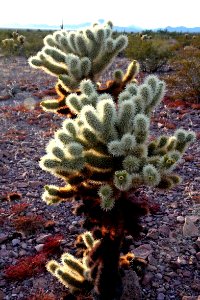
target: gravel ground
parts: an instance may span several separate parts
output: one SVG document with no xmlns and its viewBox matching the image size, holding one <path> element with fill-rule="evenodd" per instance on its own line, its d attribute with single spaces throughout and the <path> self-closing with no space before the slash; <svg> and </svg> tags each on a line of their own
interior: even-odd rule
<svg viewBox="0 0 200 300">
<path fill-rule="evenodd" d="M 3 75 L 0 85 L 0 171 L 1 175 L 0 186 L 0 299 L 10 300 L 27 299 L 32 295 L 42 289 L 55 295 L 56 299 L 62 299 L 65 288 L 45 270 L 31 277 L 21 281 L 11 281 L 5 278 L 4 267 L 15 264 L 18 259 L 41 252 L 46 237 L 61 233 L 64 239 L 61 244 L 61 253 L 65 251 L 73 252 L 73 243 L 77 234 L 81 232 L 81 219 L 71 214 L 71 204 L 63 203 L 57 206 L 51 207 L 42 202 L 41 197 L 43 186 L 48 183 L 63 185 L 62 181 L 41 170 L 38 165 L 39 158 L 45 154 L 45 146 L 55 130 L 61 126 L 62 118 L 51 114 L 42 112 L 36 104 L 40 100 L 36 93 L 53 87 L 55 79 L 39 71 L 30 69 L 26 61 L 21 58 L 16 58 L 11 61 L 0 57 L 0 70 Z M 151 127 L 153 137 L 162 133 L 172 134 L 176 128 L 181 128 L 193 130 L 197 133 L 197 139 L 187 151 L 177 169 L 184 180 L 179 186 L 168 192 L 161 192 L 154 189 L 145 189 L 152 202 L 158 204 L 159 210 L 153 214 L 142 218 L 142 223 L 146 229 L 139 241 L 132 241 L 131 251 L 149 261 L 145 275 L 141 280 L 143 299 L 162 300 L 195 300 L 200 299 L 200 202 L 199 190 L 200 176 L 199 172 L 200 164 L 200 149 L 199 145 L 200 131 L 200 124 L 199 111 L 186 107 L 170 108 L 163 103 L 154 113 L 153 120 Z M 29 206 L 24 213 L 27 216 L 36 215 L 55 222 L 54 226 L 41 228 L 33 234 L 21 234 L 16 231 L 12 222 L 14 217 L 11 211 L 13 204 L 26 202 Z M 104 75 L 104 79 L 109 77 L 114 67 L 127 66 L 127 60 L 118 59 L 108 72 Z M 21 200 L 3 201 L 9 193 L 21 193 Z M 12 98 L 10 92 L 12 83 L 16 89 Z M 23 111 L 21 104 L 25 104 L 28 109 Z M 59 258 L 58 253 L 50 257 Z"/>
</svg>

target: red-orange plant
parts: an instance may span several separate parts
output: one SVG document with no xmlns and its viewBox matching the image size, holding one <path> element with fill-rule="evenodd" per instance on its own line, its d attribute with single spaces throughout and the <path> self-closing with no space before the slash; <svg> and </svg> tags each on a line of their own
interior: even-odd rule
<svg viewBox="0 0 200 300">
<path fill-rule="evenodd" d="M 45 220 L 42 216 L 30 215 L 32 216 L 20 216 L 12 220 L 13 225 L 17 231 L 21 231 L 25 233 L 33 233 L 44 226 Z"/>
<path fill-rule="evenodd" d="M 18 260 L 15 266 L 12 265 L 10 266 L 4 270 L 5 277 L 11 280 L 22 280 L 33 275 L 34 275 L 43 270 L 47 260 L 47 256 L 43 253 L 41 253 L 36 255 L 23 258 Z"/>
<path fill-rule="evenodd" d="M 19 203 L 12 205 L 11 209 L 11 213 L 15 214 L 19 214 L 25 211 L 27 207 L 28 209 L 29 205 L 30 204 L 23 202 L 25 203 Z"/>
<path fill-rule="evenodd" d="M 56 300 L 56 297 L 51 293 L 47 293 L 43 290 L 39 290 L 38 292 L 37 290 L 37 293 L 33 295 L 31 295 L 25 300 Z"/>
<path fill-rule="evenodd" d="M 51 236 L 47 238 L 44 244 L 43 248 L 43 252 L 48 255 L 50 254 L 54 254 L 55 253 L 59 250 L 62 239 L 63 241 L 63 236 L 61 235 L 54 235 L 56 236 Z"/>
</svg>

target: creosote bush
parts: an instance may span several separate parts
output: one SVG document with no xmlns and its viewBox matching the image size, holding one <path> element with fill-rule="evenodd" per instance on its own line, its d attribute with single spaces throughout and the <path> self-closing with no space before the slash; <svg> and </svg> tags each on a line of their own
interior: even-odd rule
<svg viewBox="0 0 200 300">
<path fill-rule="evenodd" d="M 54 260 L 48 262 L 47 269 L 74 294 L 85 294 L 90 293 L 96 299 L 109 300 L 120 299 L 123 290 L 121 278 L 122 267 L 133 267 L 136 271 L 138 264 L 140 270 L 146 266 L 145 261 L 140 259 L 129 253 L 121 254 L 126 235 L 137 236 L 141 230 L 139 219 L 148 212 L 148 203 L 141 196 L 142 187 L 147 186 L 168 190 L 179 184 L 181 180 L 175 169 L 185 151 L 195 138 L 195 133 L 181 129 L 177 129 L 172 136 L 162 135 L 158 138 L 150 139 L 149 133 L 151 114 L 161 101 L 165 93 L 165 83 L 153 75 L 147 76 L 142 84 L 138 84 L 135 78 L 139 70 L 139 65 L 135 60 L 130 64 L 125 74 L 120 70 L 116 70 L 113 75 L 113 79 L 103 89 L 97 81 L 99 75 L 110 64 L 115 56 L 127 46 L 127 38 L 123 35 L 113 39 L 111 22 L 102 26 L 95 24 L 90 28 L 75 32 L 60 31 L 48 36 L 44 39 L 45 47 L 34 57 L 30 58 L 29 63 L 35 67 L 43 69 L 58 77 L 57 91 L 61 98 L 54 100 L 47 100 L 42 103 L 44 109 L 53 112 L 60 112 L 61 108 L 63 115 L 69 116 L 69 111 L 73 118 L 67 118 L 46 147 L 46 154 L 40 159 L 40 168 L 64 180 L 64 186 L 46 185 L 42 198 L 48 205 L 57 204 L 63 201 L 81 200 L 74 207 L 74 213 L 86 216 L 83 225 L 86 231 L 76 239 L 77 256 L 65 252 L 61 257 L 61 264 Z"/>
</svg>

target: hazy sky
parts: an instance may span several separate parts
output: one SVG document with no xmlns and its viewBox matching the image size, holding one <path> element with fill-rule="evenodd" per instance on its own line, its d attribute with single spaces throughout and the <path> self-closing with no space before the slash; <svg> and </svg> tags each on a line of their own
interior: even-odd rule
<svg viewBox="0 0 200 300">
<path fill-rule="evenodd" d="M 200 27 L 200 0 L 164 0 L 166 1 L 158 0 L 98 0 L 55 0 L 3 0 L 1 2 L 0 27 L 7 25 L 16 23 L 23 24 L 46 24 L 59 26 L 63 18 L 64 24 L 78 24 L 84 22 L 94 22 L 99 19 L 110 20 L 116 25 L 124 26 L 127 25 L 133 25 L 144 28 L 154 28 L 170 26 L 175 26 Z"/>
</svg>

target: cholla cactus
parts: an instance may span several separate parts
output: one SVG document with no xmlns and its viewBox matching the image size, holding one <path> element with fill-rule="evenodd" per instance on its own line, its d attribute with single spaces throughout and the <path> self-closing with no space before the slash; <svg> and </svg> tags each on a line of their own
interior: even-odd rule
<svg viewBox="0 0 200 300">
<path fill-rule="evenodd" d="M 97 82 L 102 73 L 110 64 L 117 55 L 120 52 L 127 46 L 128 40 L 126 35 L 120 35 L 114 39 L 112 29 L 112 23 L 109 22 L 102 26 L 96 23 L 91 27 L 82 30 L 70 32 L 63 30 L 57 31 L 52 34 L 48 35 L 44 38 L 44 46 L 41 51 L 37 53 L 37 55 L 29 58 L 29 62 L 32 67 L 42 69 L 52 75 L 57 77 L 58 81 L 56 86 L 56 90 L 60 98 L 53 100 L 44 100 L 41 104 L 46 110 L 55 111 L 62 108 L 62 113 L 66 115 L 65 107 L 65 97 L 70 93 L 78 90 L 81 80 L 86 78 L 91 80 Z M 125 75 L 121 69 L 115 71 L 113 75 L 113 80 L 106 89 L 115 88 L 122 89 L 127 82 L 133 80 L 138 72 L 138 65 L 136 61 L 132 61 Z"/>
<path fill-rule="evenodd" d="M 8 38 L 3 40 L 2 41 L 3 48 L 10 52 L 11 54 L 14 50 L 18 50 L 21 51 L 23 48 L 23 46 L 25 42 L 25 37 L 22 35 L 18 35 L 20 34 L 16 31 L 15 30 L 12 34 L 12 38 Z"/>
<path fill-rule="evenodd" d="M 59 203 L 61 201 L 70 201 L 75 197 L 83 200 L 82 212 L 84 212 L 87 218 L 85 225 L 90 229 L 98 225 L 101 229 L 105 226 L 109 233 L 103 235 L 102 242 L 99 246 L 102 251 L 97 251 L 99 261 L 105 261 L 94 271 L 99 274 L 94 282 L 95 291 L 103 297 L 100 299 L 112 299 L 114 291 L 108 296 L 104 293 L 111 288 L 106 283 L 109 277 L 113 278 L 113 287 L 119 281 L 118 270 L 119 252 L 113 261 L 113 251 L 120 250 L 120 242 L 125 232 L 134 235 L 137 227 L 138 217 L 146 212 L 145 207 L 134 202 L 134 192 L 140 187 L 144 185 L 161 188 L 171 188 L 180 182 L 180 178 L 174 171 L 176 165 L 181 158 L 186 148 L 194 139 L 195 133 L 181 129 L 175 131 L 174 136 L 162 136 L 149 142 L 149 129 L 151 112 L 161 100 L 164 94 L 165 84 L 155 76 L 148 76 L 140 86 L 133 83 L 128 84 L 124 91 L 119 93 L 117 104 L 109 93 L 99 95 L 93 83 L 89 80 L 83 80 L 80 85 L 81 95 L 74 93 L 66 97 L 66 103 L 77 116 L 74 120 L 66 119 L 63 123 L 62 129 L 57 130 L 54 137 L 47 146 L 47 153 L 40 161 L 41 168 L 64 180 L 67 185 L 61 188 L 51 185 L 46 187 L 42 198 L 49 204 Z M 113 249 L 107 258 L 99 258 L 100 254 L 105 249 Z M 107 235 L 114 230 L 116 240 L 113 246 Z M 116 275 L 114 276 L 110 269 L 115 270 Z M 109 267 L 105 265 L 109 258 Z"/>
<path fill-rule="evenodd" d="M 76 294 L 82 294 L 91 292 L 93 285 L 98 293 L 98 285 L 94 283 L 96 282 L 97 284 L 99 272 L 102 268 L 107 268 L 102 264 L 104 263 L 99 261 L 99 252 L 103 250 L 104 246 L 99 239 L 95 239 L 93 235 L 90 231 L 88 231 L 78 236 L 77 241 L 78 241 L 77 246 L 81 241 L 84 247 L 81 257 L 77 258 L 69 253 L 63 253 L 61 257 L 61 264 L 54 260 L 49 261 L 46 266 L 47 270 L 54 276 L 57 277 L 60 282 L 69 289 L 71 293 Z M 146 265 L 146 261 L 144 259 L 137 257 L 132 253 L 128 253 L 125 255 L 120 255 L 120 264 L 123 268 L 127 269 L 131 267 L 138 273 L 142 272 L 138 268 L 138 267 L 142 268 Z M 105 294 L 103 299 L 107 299 Z"/>
<path fill-rule="evenodd" d="M 123 259 L 119 257 L 126 234 L 136 235 L 141 229 L 138 219 L 148 211 L 147 203 L 139 195 L 142 186 L 147 186 L 168 189 L 173 187 L 181 181 L 180 177 L 175 172 L 175 168 L 190 143 L 194 140 L 195 136 L 193 132 L 180 129 L 176 130 L 172 136 L 163 135 L 153 140 L 149 139 L 149 133 L 151 114 L 163 98 L 165 91 L 165 83 L 155 76 L 149 75 L 140 86 L 133 80 L 138 70 L 138 64 L 134 61 L 129 66 L 126 75 L 118 70 L 114 73 L 114 81 L 104 90 L 100 89 L 94 80 L 95 76 L 83 79 L 79 78 L 78 90 L 66 95 L 62 98 L 62 107 L 68 107 L 75 117 L 64 121 L 61 129 L 57 130 L 53 139 L 51 139 L 46 149 L 47 154 L 40 159 L 40 168 L 64 180 L 65 185 L 61 187 L 46 184 L 43 200 L 50 204 L 57 204 L 62 201 L 80 200 L 75 208 L 76 213 L 85 215 L 84 227 L 93 233 L 86 232 L 82 237 L 83 259 L 76 258 L 67 253 L 62 256 L 62 266 L 54 261 L 47 265 L 48 270 L 73 292 L 77 292 L 94 287 L 94 294 L 100 300 L 120 299 L 121 287 L 120 266 L 129 264 L 131 255 Z M 57 101 L 48 100 L 45 104 L 46 109 L 57 109 Z M 69 39 L 71 47 L 77 50 L 75 41 L 76 34 L 72 34 Z M 48 37 L 45 41 L 56 51 L 55 42 L 53 38 Z M 103 32 L 111 31 L 110 25 L 105 25 Z M 93 60 L 92 65 L 98 62 L 97 57 Z M 59 34 L 56 41 L 62 41 Z M 91 60 L 91 54 L 84 52 Z M 91 44 L 92 46 L 95 39 L 91 38 Z M 67 89 L 62 83 L 62 88 Z M 57 53 L 61 54 L 61 48 Z M 81 36 L 79 31 L 77 37 Z M 102 43 L 106 42 L 102 38 Z"/>
<path fill-rule="evenodd" d="M 95 240 L 90 232 L 86 232 L 78 237 L 81 238 L 86 248 L 83 254 L 82 259 L 77 259 L 72 255 L 68 253 L 64 253 L 61 257 L 62 264 L 60 264 L 54 260 L 49 261 L 46 266 L 48 271 L 58 278 L 58 280 L 62 283 L 73 293 L 83 292 L 83 290 L 87 291 L 87 290 L 92 288 L 93 285 L 90 283 L 93 281 L 91 277 L 92 271 L 89 265 L 89 254 L 92 248 L 96 246 L 100 242 L 97 240 Z"/>
<path fill-rule="evenodd" d="M 64 30 L 57 31 L 52 34 L 45 37 L 44 42 L 45 45 L 41 51 L 35 56 L 29 59 L 30 64 L 34 67 L 44 69 L 53 75 L 58 77 L 58 80 L 66 91 L 73 91 L 77 89 L 82 79 L 89 78 L 92 80 L 97 80 L 102 71 L 107 67 L 115 56 L 127 46 L 127 37 L 123 35 L 118 36 L 116 39 L 112 38 L 112 24 L 109 22 L 103 26 L 94 23 L 93 27 L 73 32 L 69 32 Z"/>
<path fill-rule="evenodd" d="M 179 176 L 172 172 L 185 149 L 194 138 L 194 133 L 179 129 L 171 136 L 164 136 L 149 142 L 150 113 L 161 100 L 164 94 L 165 84 L 155 76 L 148 76 L 142 85 L 128 84 L 125 90 L 119 95 L 117 106 L 111 95 L 105 94 L 99 95 L 95 87 L 90 80 L 83 80 L 80 86 L 81 95 L 71 94 L 66 99 L 66 103 L 77 116 L 74 120 L 67 119 L 63 122 L 63 127 L 56 132 L 54 137 L 47 146 L 47 153 L 40 161 L 41 168 L 65 180 L 67 185 L 61 189 L 53 186 L 46 186 L 43 198 L 49 204 L 69 199 L 79 193 L 80 187 L 88 187 L 97 189 L 102 209 L 109 210 L 113 208 L 114 204 L 120 196 L 120 192 L 129 191 L 145 184 L 154 187 L 166 187 L 170 188 L 180 182 Z"/>
</svg>

